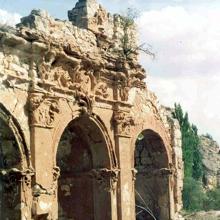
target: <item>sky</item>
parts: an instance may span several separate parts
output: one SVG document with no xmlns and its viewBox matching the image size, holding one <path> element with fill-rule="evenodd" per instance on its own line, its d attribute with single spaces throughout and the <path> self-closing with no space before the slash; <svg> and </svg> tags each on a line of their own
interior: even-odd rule
<svg viewBox="0 0 220 220">
<path fill-rule="evenodd" d="M 174 106 L 174 102 L 180 103 L 185 111 L 189 112 L 189 118 L 199 129 L 200 133 L 210 133 L 220 144 L 220 131 L 218 130 L 220 123 L 220 116 L 219 112 L 220 106 L 220 22 L 220 0 L 123 0 L 98 0 L 108 11 L 115 13 L 123 13 L 129 7 L 136 8 L 140 14 L 137 20 L 140 43 L 147 43 L 156 56 L 155 60 L 143 54 L 140 57 L 140 61 L 147 71 L 147 86 L 156 93 L 162 105 Z M 76 2 L 75 0 L 5 0 L 0 0 L 0 23 L 7 23 L 11 25 L 18 23 L 21 16 L 28 15 L 33 8 L 47 10 L 54 17 L 62 19 L 67 19 L 67 11 L 73 8 Z"/>
</svg>

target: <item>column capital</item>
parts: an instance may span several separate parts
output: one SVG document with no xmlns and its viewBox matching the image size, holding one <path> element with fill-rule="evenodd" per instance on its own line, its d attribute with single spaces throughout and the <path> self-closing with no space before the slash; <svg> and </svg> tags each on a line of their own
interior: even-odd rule
<svg viewBox="0 0 220 220">
<path fill-rule="evenodd" d="M 135 121 L 131 114 L 128 112 L 127 112 L 120 110 L 115 110 L 113 114 L 113 123 L 115 127 L 116 133 L 116 135 L 120 136 L 129 137 L 131 136 L 132 125 L 133 126 L 135 125 Z"/>
<path fill-rule="evenodd" d="M 100 186 L 100 187 L 106 191 L 111 192 L 111 191 L 115 192 L 117 185 L 118 180 L 118 176 L 120 171 L 119 169 L 111 169 L 103 168 L 101 169 L 94 169 L 90 171 L 90 176 L 96 180 Z"/>
</svg>

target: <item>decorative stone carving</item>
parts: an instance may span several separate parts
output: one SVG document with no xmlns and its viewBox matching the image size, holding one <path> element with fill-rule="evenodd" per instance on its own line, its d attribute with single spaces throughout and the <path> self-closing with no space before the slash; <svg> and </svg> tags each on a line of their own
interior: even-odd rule
<svg viewBox="0 0 220 220">
<path fill-rule="evenodd" d="M 95 89 L 95 95 L 96 95 L 103 98 L 107 98 L 109 97 L 108 88 L 107 84 L 103 82 L 101 82 L 96 85 L 94 91 Z"/>
<path fill-rule="evenodd" d="M 45 55 L 42 60 L 38 65 L 38 73 L 40 78 L 44 84 L 53 84 L 58 87 L 64 89 L 70 89 L 77 80 L 75 80 L 75 76 L 77 75 L 80 68 L 80 60 L 74 58 L 70 58 L 62 54 L 58 54 L 54 51 L 51 51 L 46 54 Z M 64 56 L 62 59 L 60 57 Z"/>
<path fill-rule="evenodd" d="M 92 98 L 89 97 L 80 92 L 76 91 L 75 96 L 75 97 L 77 103 L 80 108 L 81 115 L 82 114 L 86 114 L 91 115 L 92 113 L 93 106 L 93 102 Z"/>
<path fill-rule="evenodd" d="M 32 126 L 36 126 L 52 128 L 55 120 L 55 115 L 59 113 L 60 112 L 58 99 L 47 97 L 44 95 L 35 94 L 31 94 L 30 100 L 31 118 L 31 124 Z"/>
<path fill-rule="evenodd" d="M 88 62 L 84 61 L 81 63 L 79 59 L 71 58 L 71 63 L 67 63 L 66 56 L 64 60 L 60 59 L 56 60 L 54 57 L 55 55 L 51 52 L 54 56 L 50 55 L 46 63 L 45 58 L 38 67 L 39 71 L 39 74 L 41 81 L 38 83 L 45 88 L 50 91 L 56 90 L 62 93 L 67 90 L 76 96 L 74 97 L 86 97 L 90 99 L 96 96 L 105 99 L 109 97 L 108 88 L 107 84 L 100 79 L 100 72 L 94 76 L 94 69 L 93 71 L 90 63 L 88 66 Z M 100 67 L 95 67 L 99 69 L 97 70 L 101 71 Z"/>
<path fill-rule="evenodd" d="M 135 124 L 133 117 L 129 114 L 130 113 L 125 112 L 118 110 L 120 111 L 115 111 L 113 115 L 113 122 L 115 126 L 117 135 L 125 136 L 129 136 L 131 133 L 131 129 Z"/>
<path fill-rule="evenodd" d="M 153 176 L 162 177 L 166 178 L 171 175 L 173 174 L 173 170 L 167 168 L 163 168 L 159 169 L 156 169 L 148 170 L 146 173 L 146 169 L 144 169 L 138 172 L 141 173 L 145 176 L 149 177 L 149 178 Z"/>
<path fill-rule="evenodd" d="M 19 187 L 21 187 L 20 183 L 25 183 L 27 187 L 30 187 L 31 185 L 31 179 L 34 174 L 33 170 L 29 169 L 23 171 L 19 170 L 16 168 L 13 168 L 9 169 L 0 169 L 0 177 L 1 179 L 4 183 L 4 190 L 6 194 L 7 192 L 7 199 L 8 207 L 13 207 L 15 200 L 14 196 L 17 195 L 18 190 L 19 192 Z"/>
<path fill-rule="evenodd" d="M 52 75 L 54 75 L 54 80 L 58 85 L 60 88 L 64 88 L 69 89 L 73 84 L 73 83 L 70 77 L 68 70 L 63 68 L 62 66 L 56 66 L 52 71 Z"/>
<path fill-rule="evenodd" d="M 120 86 L 119 88 L 119 92 L 121 99 L 121 101 L 127 101 L 128 99 L 130 87 L 128 86 Z"/>
<path fill-rule="evenodd" d="M 91 90 L 91 80 L 90 76 L 91 78 L 91 72 L 88 71 L 87 73 L 85 70 L 79 70 L 79 71 L 72 75 L 72 79 L 73 83 L 70 87 L 70 88 L 78 91 L 86 95 L 88 95 L 88 94 Z"/>
<path fill-rule="evenodd" d="M 31 176 L 35 175 L 34 174 L 34 171 L 32 169 L 28 169 L 24 170 L 23 171 L 16 168 L 12 168 L 10 169 L 0 169 L 0 176 L 5 177 L 13 177 L 14 180 L 19 180 L 24 177 Z"/>
<path fill-rule="evenodd" d="M 23 170 L 22 175 L 23 179 L 25 184 L 26 184 L 27 187 L 31 188 L 31 184 L 32 178 L 35 174 L 35 173 L 32 169 L 28 169 L 24 171 Z"/>
<path fill-rule="evenodd" d="M 51 66 L 54 61 L 55 61 L 56 53 L 55 51 L 51 51 L 47 53 L 46 52 L 45 56 L 42 57 L 42 62 L 39 63 L 38 67 L 38 71 L 40 79 L 44 80 L 53 81 L 54 79 L 52 74 L 51 73 Z"/>
<path fill-rule="evenodd" d="M 114 193 L 115 191 L 117 186 L 119 171 L 118 169 L 112 169 L 110 170 L 106 168 L 102 168 L 104 169 L 94 169 L 90 172 L 90 176 L 96 180 L 101 188 L 109 192 L 113 191 Z"/>
</svg>

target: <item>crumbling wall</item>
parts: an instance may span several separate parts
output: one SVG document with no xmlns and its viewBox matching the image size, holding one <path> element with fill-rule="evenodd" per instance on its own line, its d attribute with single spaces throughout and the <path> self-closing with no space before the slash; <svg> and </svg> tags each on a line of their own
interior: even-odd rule
<svg viewBox="0 0 220 220">
<path fill-rule="evenodd" d="M 145 81 L 145 71 L 138 62 L 137 58 L 135 25 L 125 26 L 125 20 L 123 16 L 109 14 L 94 0 L 80 0 L 69 14 L 70 21 L 63 21 L 52 18 L 46 11 L 33 10 L 30 15 L 21 19 L 21 23 L 14 29 L 0 31 L 0 102 L 7 110 L 8 119 L 15 118 L 18 129 L 13 130 L 20 150 L 22 169 L 18 171 L 21 184 L 20 191 L 20 202 L 18 206 L 22 219 L 48 219 L 53 220 L 59 218 L 70 219 L 75 217 L 100 220 L 126 220 L 135 218 L 135 178 L 136 171 L 134 166 L 135 150 L 135 143 L 139 134 L 145 130 L 151 130 L 160 137 L 160 143 L 148 135 L 147 145 L 154 146 L 151 148 L 152 158 L 145 152 L 142 156 L 148 173 L 152 164 L 155 172 L 160 169 L 167 171 L 166 180 L 160 184 L 161 193 L 157 193 L 155 204 L 163 208 L 157 214 L 163 210 L 163 220 L 175 219 L 172 214 L 178 212 L 181 206 L 181 159 L 180 138 L 178 134 L 178 126 L 170 116 L 161 112 L 155 95 L 147 89 Z M 85 177 L 79 177 L 77 187 L 73 187 L 78 171 Z M 153 181 L 159 184 L 161 179 L 149 176 Z M 70 209 L 69 203 L 85 205 L 77 205 Z M 153 148 L 164 148 L 161 152 Z M 160 163 L 166 161 L 166 166 Z M 89 208 L 89 213 L 83 213 Z M 148 186 L 149 181 L 144 178 Z M 124 45 L 125 38 L 128 44 Z M 69 124 L 74 125 L 70 129 Z M 80 194 L 84 190 L 83 196 Z"/>
<path fill-rule="evenodd" d="M 163 119 L 165 126 L 169 129 L 172 142 L 172 168 L 174 173 L 173 182 L 172 186 L 174 195 L 174 208 L 176 215 L 175 219 L 182 219 L 181 215 L 179 215 L 179 213 L 183 207 L 182 200 L 183 181 L 184 175 L 184 167 L 182 155 L 182 140 L 180 126 L 178 120 L 174 118 L 173 113 L 173 109 L 167 107 L 161 106 L 160 113 Z"/>
</svg>

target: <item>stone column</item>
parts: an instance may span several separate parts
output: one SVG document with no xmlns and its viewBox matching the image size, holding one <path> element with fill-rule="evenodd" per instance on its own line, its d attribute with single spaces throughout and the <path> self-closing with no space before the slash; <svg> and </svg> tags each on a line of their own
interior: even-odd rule
<svg viewBox="0 0 220 220">
<path fill-rule="evenodd" d="M 105 168 L 101 169 L 93 169 L 90 173 L 90 174 L 94 180 L 94 201 L 95 201 L 94 205 L 95 215 L 95 219 L 99 220 L 103 220 L 103 216 L 105 216 L 105 220 L 111 219 L 112 220 L 117 220 L 117 192 L 116 194 L 118 179 L 119 173 L 119 169 L 110 169 Z M 104 206 L 105 204 L 111 206 L 105 207 Z M 102 212 L 106 212 L 110 214 L 106 216 L 106 215 L 107 214 Z M 107 202 L 106 199 L 110 199 Z M 101 206 L 99 205 L 102 204 Z"/>
<path fill-rule="evenodd" d="M 182 143 L 181 132 L 180 128 L 179 123 L 176 119 L 170 118 L 171 133 L 173 154 L 172 156 L 172 160 L 173 168 L 172 166 L 173 171 L 173 175 L 171 176 L 170 177 L 170 202 L 171 206 L 170 210 L 171 214 L 171 219 L 175 219 L 178 218 L 180 212 L 183 206 L 182 201 L 183 180 L 184 174 L 184 167 L 182 157 Z"/>
<path fill-rule="evenodd" d="M 174 216 L 175 212 L 174 207 L 174 202 L 173 189 L 174 185 L 173 175 L 174 169 L 162 168 L 158 174 L 160 175 L 158 177 L 161 181 L 161 186 L 159 187 L 163 187 L 165 189 L 165 193 L 159 199 L 159 206 L 160 204 L 161 211 L 160 215 L 167 219 L 172 220 L 174 220 Z M 162 184 L 163 182 L 163 186 Z"/>
<path fill-rule="evenodd" d="M 30 94 L 30 100 L 31 118 L 30 122 L 31 124 L 31 147 L 32 161 L 35 171 L 35 178 L 34 182 L 33 191 L 34 200 L 32 210 L 36 219 L 40 215 L 45 218 L 52 219 L 56 219 L 53 213 L 57 213 L 56 194 L 57 178 L 56 178 L 59 174 L 59 170 L 53 167 L 53 161 L 54 159 L 52 143 L 52 130 L 56 115 L 59 113 L 59 103 L 57 99 L 53 97 L 49 97 L 48 95 L 36 92 Z"/>
<path fill-rule="evenodd" d="M 32 192 L 31 183 L 32 179 L 35 174 L 33 170 L 31 169 L 28 169 L 21 171 L 20 175 L 21 189 L 21 201 L 20 205 L 21 211 L 21 219 L 31 219 L 31 214 L 32 216 L 30 204 L 32 203 Z"/>
<path fill-rule="evenodd" d="M 118 159 L 120 172 L 119 178 L 118 191 L 118 220 L 135 220 L 135 211 L 133 206 L 134 202 L 134 186 L 132 169 L 131 160 L 131 155 L 134 155 L 131 151 L 130 144 L 131 134 L 130 136 L 132 124 L 134 126 L 134 119 L 130 116 L 128 112 L 120 111 L 116 111 L 114 114 L 115 136 L 116 146 L 116 151 Z"/>
</svg>

